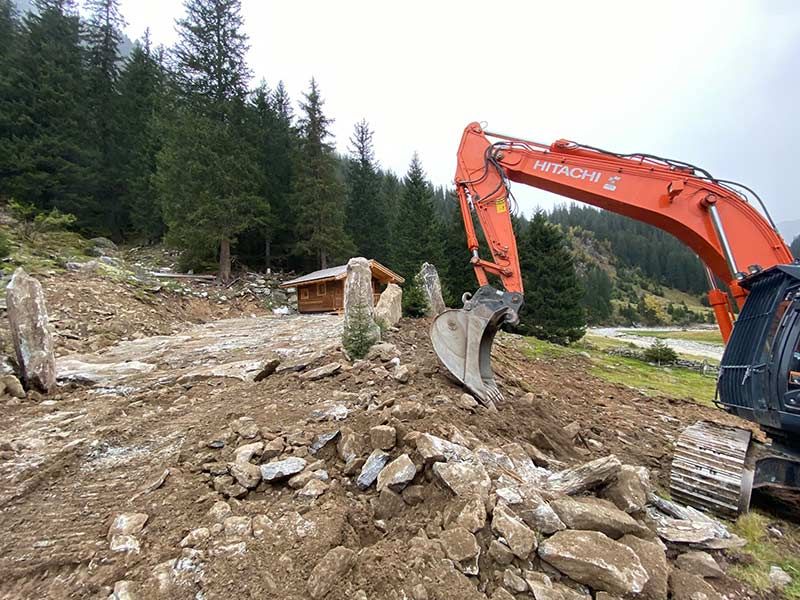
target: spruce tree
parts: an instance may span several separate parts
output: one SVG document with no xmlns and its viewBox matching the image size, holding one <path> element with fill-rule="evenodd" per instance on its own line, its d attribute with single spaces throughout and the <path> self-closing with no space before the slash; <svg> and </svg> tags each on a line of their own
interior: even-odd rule
<svg viewBox="0 0 800 600">
<path fill-rule="evenodd" d="M 124 189 L 122 172 L 123 156 L 121 141 L 121 125 L 124 117 L 120 110 L 120 98 L 117 85 L 120 73 L 121 57 L 119 49 L 122 39 L 122 29 L 126 24 L 120 12 L 118 0 L 88 0 L 86 4 L 89 14 L 84 37 L 86 50 L 88 107 L 93 141 L 96 146 L 95 193 L 97 204 L 102 208 L 104 232 L 119 240 L 129 224 L 127 212 L 122 197 Z"/>
<path fill-rule="evenodd" d="M 245 59 L 248 38 L 241 32 L 242 25 L 240 0 L 186 0 L 187 17 L 178 21 L 179 41 L 174 51 L 178 69 L 177 80 L 182 97 L 161 122 L 166 137 L 158 158 L 157 184 L 170 240 L 189 252 L 218 247 L 219 266 L 218 277 L 224 283 L 231 279 L 232 249 L 238 235 L 250 228 L 264 227 L 269 217 L 268 202 L 263 195 L 262 172 L 258 167 L 257 152 L 249 140 L 245 106 L 246 88 L 249 72 Z"/>
<path fill-rule="evenodd" d="M 443 269 L 441 232 L 433 207 L 433 190 L 427 179 L 418 156 L 415 152 L 403 183 L 403 190 L 397 212 L 394 230 L 393 269 L 408 281 L 412 280 L 424 262 L 432 263 L 439 269 Z"/>
<path fill-rule="evenodd" d="M 610 278 L 606 272 L 600 268 L 593 265 L 587 271 L 582 281 L 583 293 L 583 299 L 582 304 L 586 312 L 587 321 L 590 325 L 594 325 L 606 323 L 610 320 L 612 313 L 611 297 L 612 293 L 612 283 Z"/>
<path fill-rule="evenodd" d="M 348 204 L 347 219 L 348 231 L 354 242 L 360 255 L 388 263 L 391 240 L 390 238 L 391 224 L 385 202 L 385 198 L 381 192 L 381 183 L 373 147 L 373 132 L 366 121 L 362 120 L 355 125 L 353 134 L 350 139 L 350 153 L 347 172 L 348 194 Z"/>
<path fill-rule="evenodd" d="M 525 291 L 525 304 L 521 312 L 520 329 L 527 334 L 556 343 L 565 344 L 581 338 L 585 331 L 585 315 L 581 305 L 582 291 L 575 269 L 572 255 L 566 243 L 566 239 L 560 228 L 548 222 L 543 212 L 538 211 L 519 237 L 518 247 Z"/>
<path fill-rule="evenodd" d="M 344 260 L 356 249 L 345 231 L 345 187 L 337 175 L 337 165 L 330 139 L 331 135 L 329 129 L 331 122 L 323 113 L 323 102 L 316 81 L 312 78 L 309 89 L 301 105 L 303 113 L 299 121 L 299 134 L 298 147 L 294 157 L 294 174 L 292 200 L 297 216 L 297 252 L 317 268 L 325 269 L 336 261 Z"/>
<path fill-rule="evenodd" d="M 800 258 L 800 235 L 797 235 L 791 244 L 791 252 L 795 258 Z"/>
<path fill-rule="evenodd" d="M 83 55 L 80 38 L 80 24 L 74 2 L 67 0 L 37 0 L 34 11 L 25 16 L 20 33 L 12 42 L 0 82 L 3 87 L 0 97 L 0 195 L 15 198 L 43 210 L 58 209 L 63 212 L 76 214 L 83 229 L 95 231 L 100 227 L 100 210 L 92 201 L 90 146 L 84 109 L 85 101 L 82 65 Z"/>
<path fill-rule="evenodd" d="M 156 157 L 161 145 L 161 131 L 157 117 L 165 92 L 163 71 L 157 56 L 151 47 L 148 30 L 142 40 L 135 43 L 119 77 L 120 114 L 124 116 L 119 128 L 119 140 L 121 159 L 122 196 L 121 201 L 125 211 L 130 217 L 132 232 L 150 243 L 160 239 L 165 229 L 155 186 Z"/>
</svg>

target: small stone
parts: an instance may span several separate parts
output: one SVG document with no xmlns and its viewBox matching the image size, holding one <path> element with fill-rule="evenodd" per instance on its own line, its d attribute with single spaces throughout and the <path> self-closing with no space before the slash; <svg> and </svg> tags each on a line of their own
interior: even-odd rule
<svg viewBox="0 0 800 600">
<path fill-rule="evenodd" d="M 397 381 L 404 384 L 408 382 L 410 378 L 410 371 L 408 365 L 397 365 L 394 369 L 392 373 L 392 377 Z"/>
<path fill-rule="evenodd" d="M 355 552 L 343 546 L 339 546 L 328 551 L 326 555 L 319 561 L 312 571 L 307 581 L 306 588 L 310 597 L 315 600 L 319 600 L 328 594 L 337 582 L 341 580 L 350 570 L 355 563 Z"/>
<path fill-rule="evenodd" d="M 287 483 L 290 488 L 297 490 L 303 488 L 308 482 L 312 480 L 315 476 L 314 472 L 308 469 L 308 466 L 306 470 L 288 479 Z"/>
<path fill-rule="evenodd" d="M 526 559 L 537 546 L 537 538 L 535 533 L 519 519 L 506 507 L 500 505 L 495 508 L 491 525 L 492 530 L 495 534 L 504 537 L 513 554 L 519 558 Z"/>
<path fill-rule="evenodd" d="M 425 416 L 425 407 L 419 402 L 408 401 L 395 404 L 391 410 L 391 415 L 395 418 L 401 421 L 406 421 L 419 419 Z"/>
<path fill-rule="evenodd" d="M 123 513 L 117 515 L 110 526 L 107 536 L 110 539 L 115 536 L 119 535 L 128 536 L 132 536 L 138 534 L 143 528 L 149 518 L 146 513 Z"/>
<path fill-rule="evenodd" d="M 230 506 L 227 502 L 223 501 L 218 501 L 210 508 L 208 513 L 211 518 L 218 522 L 221 522 L 227 517 L 231 514 L 232 510 Z"/>
<path fill-rule="evenodd" d="M 482 464 L 477 462 L 461 462 L 445 463 L 437 462 L 432 466 L 432 471 L 448 490 L 458 496 L 465 497 L 477 496 L 484 500 L 488 498 L 491 482 L 488 474 Z"/>
<path fill-rule="evenodd" d="M 257 437 L 260 433 L 258 426 L 252 418 L 246 417 L 242 417 L 231 424 L 231 429 L 241 437 L 245 439 L 252 439 Z"/>
<path fill-rule="evenodd" d="M 181 540 L 180 545 L 182 547 L 194 547 L 201 544 L 210 538 L 210 532 L 208 528 L 204 527 L 200 527 L 191 531 Z"/>
<path fill-rule="evenodd" d="M 366 360 L 371 361 L 379 358 L 382 362 L 387 362 L 396 357 L 400 354 L 399 353 L 395 345 L 387 342 L 382 342 L 373 345 L 369 350 L 365 358 Z"/>
<path fill-rule="evenodd" d="M 506 569 L 503 574 L 503 585 L 510 590 L 516 593 L 525 593 L 528 589 L 528 585 L 525 580 L 510 569 Z"/>
<path fill-rule="evenodd" d="M 413 600 L 429 600 L 429 595 L 424 585 L 420 583 L 414 586 L 411 591 Z"/>
<path fill-rule="evenodd" d="M 388 463 L 390 459 L 390 455 L 384 451 L 376 449 L 369 456 L 364 464 L 356 481 L 357 487 L 362 490 L 366 490 L 377 480 L 380 473 Z"/>
<path fill-rule="evenodd" d="M 136 600 L 137 595 L 135 590 L 137 586 L 133 581 L 122 580 L 117 582 L 114 584 L 113 593 L 109 599 L 110 600 Z"/>
<path fill-rule="evenodd" d="M 231 538 L 237 538 L 252 537 L 252 521 L 250 517 L 242 516 L 232 516 L 224 519 L 223 524 L 226 537 Z"/>
<path fill-rule="evenodd" d="M 249 462 L 255 455 L 259 455 L 262 451 L 264 446 L 263 442 L 255 442 L 243 445 L 236 449 L 234 453 L 234 462 L 243 463 Z"/>
<path fill-rule="evenodd" d="M 774 565 L 770 567 L 769 576 L 770 583 L 777 588 L 783 588 L 792 583 L 792 577 L 779 566 Z"/>
<path fill-rule="evenodd" d="M 425 501 L 424 492 L 424 486 L 420 485 L 409 485 L 402 492 L 402 497 L 405 502 L 411 506 L 414 506 L 420 504 Z"/>
<path fill-rule="evenodd" d="M 396 430 L 394 427 L 386 425 L 381 425 L 370 428 L 370 441 L 373 449 L 386 451 L 392 449 L 396 443 Z"/>
<path fill-rule="evenodd" d="M 20 399 L 26 399 L 26 394 L 24 389 L 18 378 L 11 374 L 0 377 L 0 387 L 4 389 L 5 393 L 13 397 Z"/>
<path fill-rule="evenodd" d="M 289 477 L 302 471 L 305 467 L 307 463 L 304 459 L 296 457 L 291 457 L 286 459 L 265 464 L 260 465 L 261 474 L 263 479 L 268 482 L 278 481 Z"/>
<path fill-rule="evenodd" d="M 416 474 L 416 467 L 407 454 L 403 454 L 385 466 L 378 476 L 377 483 L 377 489 L 380 491 L 387 488 L 399 493 L 406 485 L 412 481 Z"/>
<path fill-rule="evenodd" d="M 376 518 L 381 519 L 391 519 L 405 509 L 406 505 L 400 495 L 387 488 L 383 489 L 375 500 L 373 505 Z"/>
<path fill-rule="evenodd" d="M 514 559 L 514 555 L 507 545 L 497 540 L 492 540 L 488 550 L 488 554 L 494 561 L 500 565 L 506 565 L 511 564 Z"/>
<path fill-rule="evenodd" d="M 316 454 L 333 441 L 338 437 L 340 432 L 336 430 L 317 435 L 314 439 L 309 449 L 310 449 L 311 454 Z"/>
<path fill-rule="evenodd" d="M 312 479 L 301 489 L 296 494 L 298 497 L 310 499 L 315 499 L 322 495 L 328 489 L 329 485 L 326 483 L 317 479 Z"/>
<path fill-rule="evenodd" d="M 252 522 L 252 526 L 253 536 L 257 539 L 261 539 L 265 538 L 274 526 L 273 520 L 268 515 L 260 514 L 253 517 Z"/>
<path fill-rule="evenodd" d="M 531 593 L 536 600 L 566 600 L 559 590 L 554 589 L 551 579 L 546 574 L 526 569 L 523 573 L 523 577 L 528 585 Z"/>
<path fill-rule="evenodd" d="M 213 477 L 212 484 L 214 489 L 225 497 L 234 498 L 239 498 L 243 497 L 247 494 L 248 489 L 241 485 L 228 475 Z"/>
<path fill-rule="evenodd" d="M 669 578 L 669 587 L 672 600 L 723 600 L 722 596 L 716 592 L 716 590 L 706 582 L 700 576 L 689 573 L 675 567 L 671 572 Z"/>
<path fill-rule="evenodd" d="M 306 381 L 315 381 L 335 374 L 341 370 L 341 364 L 337 362 L 333 362 L 316 368 L 303 373 L 299 375 L 299 379 Z"/>
<path fill-rule="evenodd" d="M 423 433 L 418 435 L 415 440 L 417 451 L 421 456 L 426 464 L 430 464 L 434 462 L 453 461 L 464 461 L 473 459 L 473 453 L 466 447 L 427 433 Z"/>
<path fill-rule="evenodd" d="M 269 460 L 279 456 L 284 451 L 285 445 L 284 438 L 279 436 L 264 445 L 261 454 L 262 460 Z"/>
<path fill-rule="evenodd" d="M 140 549 L 139 541 L 133 535 L 115 535 L 111 537 L 109 548 L 113 552 L 133 552 L 138 553 Z"/>
<path fill-rule="evenodd" d="M 714 558 L 706 552 L 698 551 L 692 551 L 679 555 L 675 561 L 675 565 L 679 568 L 687 572 L 706 578 L 718 578 L 723 576 L 724 572 Z"/>
<path fill-rule="evenodd" d="M 261 482 L 261 471 L 258 466 L 248 462 L 236 462 L 229 465 L 229 469 L 231 474 L 238 484 L 246 488 L 251 489 L 255 488 Z"/>
<path fill-rule="evenodd" d="M 480 553 L 480 548 L 474 535 L 462 527 L 456 527 L 456 528 L 444 531 L 440 534 L 440 539 L 443 548 L 448 558 L 455 562 L 458 568 L 467 575 L 478 575 L 478 557 Z"/>
<path fill-rule="evenodd" d="M 363 448 L 362 439 L 361 435 L 349 428 L 342 428 L 337 446 L 337 453 L 339 457 L 346 465 L 350 465 L 362 454 Z"/>
<path fill-rule="evenodd" d="M 462 527 L 473 533 L 475 533 L 484 527 L 486 523 L 486 509 L 484 503 L 481 499 L 476 497 L 462 500 L 450 505 L 445 511 L 445 520 L 446 528 L 455 527 Z"/>
<path fill-rule="evenodd" d="M 472 412 L 476 411 L 479 405 L 479 404 L 472 395 L 465 393 L 460 396 L 456 402 L 456 406 L 464 410 Z"/>
</svg>

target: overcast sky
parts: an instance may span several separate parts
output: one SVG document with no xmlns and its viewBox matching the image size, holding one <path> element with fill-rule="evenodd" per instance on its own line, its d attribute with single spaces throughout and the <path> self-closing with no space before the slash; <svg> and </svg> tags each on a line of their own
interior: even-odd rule
<svg viewBox="0 0 800 600">
<path fill-rule="evenodd" d="M 620 152 L 647 152 L 698 164 L 720 178 L 740 180 L 759 192 L 778 221 L 800 219 L 796 182 L 800 166 L 800 3 L 793 0 L 652 2 L 640 1 L 409 1 L 399 2 L 242 0 L 246 32 L 250 38 L 249 63 L 256 81 L 263 78 L 272 86 L 282 79 L 295 101 L 306 88 L 312 75 L 318 79 L 340 151 L 346 151 L 353 124 L 363 117 L 375 128 L 376 153 L 382 165 L 403 175 L 415 150 L 434 184 L 450 184 L 454 173 L 454 157 L 463 127 L 471 121 L 486 121 L 492 130 L 547 143 L 562 137 Z M 155 42 L 169 45 L 175 41 L 174 21 L 183 11 L 181 0 L 121 0 L 130 38 L 137 38 L 149 26 Z M 513 189 L 525 212 L 560 201 L 551 195 L 518 185 Z"/>
</svg>

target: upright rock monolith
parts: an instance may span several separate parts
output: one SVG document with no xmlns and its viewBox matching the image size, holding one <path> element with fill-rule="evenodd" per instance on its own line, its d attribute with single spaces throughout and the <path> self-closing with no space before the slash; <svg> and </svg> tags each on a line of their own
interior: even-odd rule
<svg viewBox="0 0 800 600">
<path fill-rule="evenodd" d="M 382 292 L 374 311 L 374 317 L 376 321 L 383 321 L 385 325 L 390 327 L 397 324 L 402 316 L 402 289 L 397 284 L 389 283 L 386 289 Z"/>
<path fill-rule="evenodd" d="M 426 262 L 422 264 L 419 275 L 422 282 L 423 290 L 428 301 L 429 309 L 428 316 L 436 316 L 441 313 L 447 308 L 444 302 L 442 295 L 441 283 L 439 277 L 438 272 L 435 266 Z"/>
<path fill-rule="evenodd" d="M 15 272 L 7 288 L 7 309 L 12 339 L 23 381 L 28 388 L 36 388 L 44 392 L 52 392 L 56 387 L 56 371 L 52 330 L 49 323 L 44 296 L 41 285 L 37 280 L 31 277 L 20 267 Z"/>
<path fill-rule="evenodd" d="M 360 257 L 350 259 L 347 265 L 347 275 L 345 284 L 343 304 L 344 308 L 343 346 L 348 354 L 353 358 L 362 358 L 373 344 L 380 340 L 380 329 L 374 319 L 374 306 L 372 282 L 372 273 L 368 259 Z"/>
</svg>

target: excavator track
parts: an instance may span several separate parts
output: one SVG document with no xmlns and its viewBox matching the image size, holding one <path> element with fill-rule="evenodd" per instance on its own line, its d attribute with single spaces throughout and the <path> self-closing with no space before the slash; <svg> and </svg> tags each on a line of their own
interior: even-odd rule
<svg viewBox="0 0 800 600">
<path fill-rule="evenodd" d="M 686 504 L 721 515 L 732 517 L 748 510 L 753 486 L 754 466 L 748 452 L 751 445 L 751 431 L 728 427 L 705 421 L 700 421 L 684 430 L 676 441 L 670 477 L 670 488 L 673 499 Z"/>
</svg>

